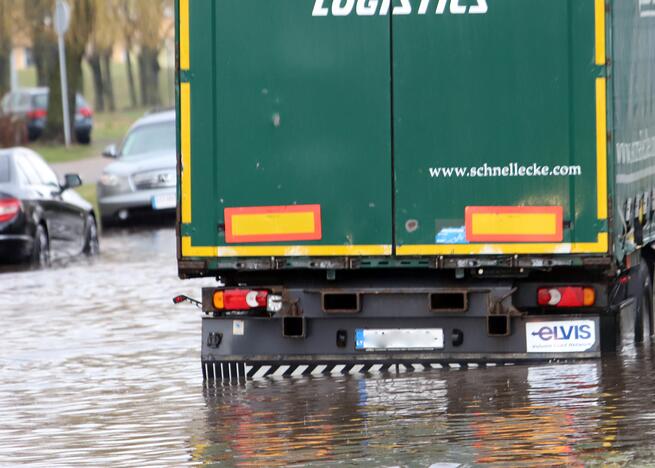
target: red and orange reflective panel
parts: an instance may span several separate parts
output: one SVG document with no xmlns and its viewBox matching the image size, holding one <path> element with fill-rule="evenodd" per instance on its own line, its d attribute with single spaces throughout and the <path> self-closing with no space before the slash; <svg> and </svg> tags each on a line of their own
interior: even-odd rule
<svg viewBox="0 0 655 468">
<path fill-rule="evenodd" d="M 478 243 L 499 242 L 528 242 L 532 243 L 547 242 L 563 242 L 563 207 L 466 207 L 466 237 L 468 242 Z"/>
<path fill-rule="evenodd" d="M 321 209 L 320 205 L 294 205 L 290 206 L 225 208 L 226 243 L 254 243 L 322 240 Z"/>
</svg>

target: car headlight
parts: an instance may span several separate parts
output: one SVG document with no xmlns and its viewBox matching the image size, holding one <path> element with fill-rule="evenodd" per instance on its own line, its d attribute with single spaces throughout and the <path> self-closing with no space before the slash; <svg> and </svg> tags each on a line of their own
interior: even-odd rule
<svg viewBox="0 0 655 468">
<path fill-rule="evenodd" d="M 132 189 L 129 178 L 109 173 L 104 173 L 100 178 L 98 182 L 98 192 L 99 196 L 103 196 L 131 192 Z"/>
<path fill-rule="evenodd" d="M 110 187 L 115 187 L 120 186 L 122 182 L 121 178 L 113 174 L 108 174 L 106 173 L 101 176 L 99 180 L 100 184 Z"/>
</svg>

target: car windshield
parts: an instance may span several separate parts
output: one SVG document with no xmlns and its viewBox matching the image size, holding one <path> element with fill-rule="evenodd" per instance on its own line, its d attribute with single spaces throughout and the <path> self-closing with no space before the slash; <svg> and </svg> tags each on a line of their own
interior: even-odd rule
<svg viewBox="0 0 655 468">
<path fill-rule="evenodd" d="M 33 97 L 33 104 L 35 108 L 44 109 L 48 108 L 48 94 L 46 93 L 42 93 L 40 94 L 35 94 Z"/>
<path fill-rule="evenodd" d="M 0 183 L 5 183 L 10 181 L 10 165 L 9 163 L 10 159 L 8 154 L 4 154 L 0 153 Z"/>
<path fill-rule="evenodd" d="M 121 157 L 128 158 L 146 154 L 167 151 L 175 152 L 176 146 L 176 130 L 174 121 L 146 125 L 135 128 L 128 134 L 123 144 L 121 152 Z"/>
</svg>

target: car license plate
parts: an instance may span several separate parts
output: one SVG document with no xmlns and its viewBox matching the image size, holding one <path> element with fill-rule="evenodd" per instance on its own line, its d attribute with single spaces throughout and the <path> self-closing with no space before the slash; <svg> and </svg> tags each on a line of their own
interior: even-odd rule
<svg viewBox="0 0 655 468">
<path fill-rule="evenodd" d="M 155 210 L 159 210 L 172 209 L 176 208 L 177 204 L 177 200 L 175 194 L 166 194 L 164 195 L 160 195 L 152 197 L 152 208 Z"/>
<path fill-rule="evenodd" d="M 444 349 L 444 333 L 443 329 L 356 329 L 356 350 L 422 350 Z"/>
</svg>

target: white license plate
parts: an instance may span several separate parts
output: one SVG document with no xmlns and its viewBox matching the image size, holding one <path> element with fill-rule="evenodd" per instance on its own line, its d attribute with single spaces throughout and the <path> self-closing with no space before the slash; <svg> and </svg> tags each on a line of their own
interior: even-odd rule
<svg viewBox="0 0 655 468">
<path fill-rule="evenodd" d="M 356 350 L 418 350 L 422 349 L 427 350 L 440 349 L 444 349 L 444 333 L 443 329 L 356 329 Z"/>
<path fill-rule="evenodd" d="M 155 210 L 159 210 L 172 209 L 176 208 L 177 204 L 177 200 L 175 194 L 167 194 L 165 195 L 160 195 L 152 197 L 152 208 Z"/>
</svg>

